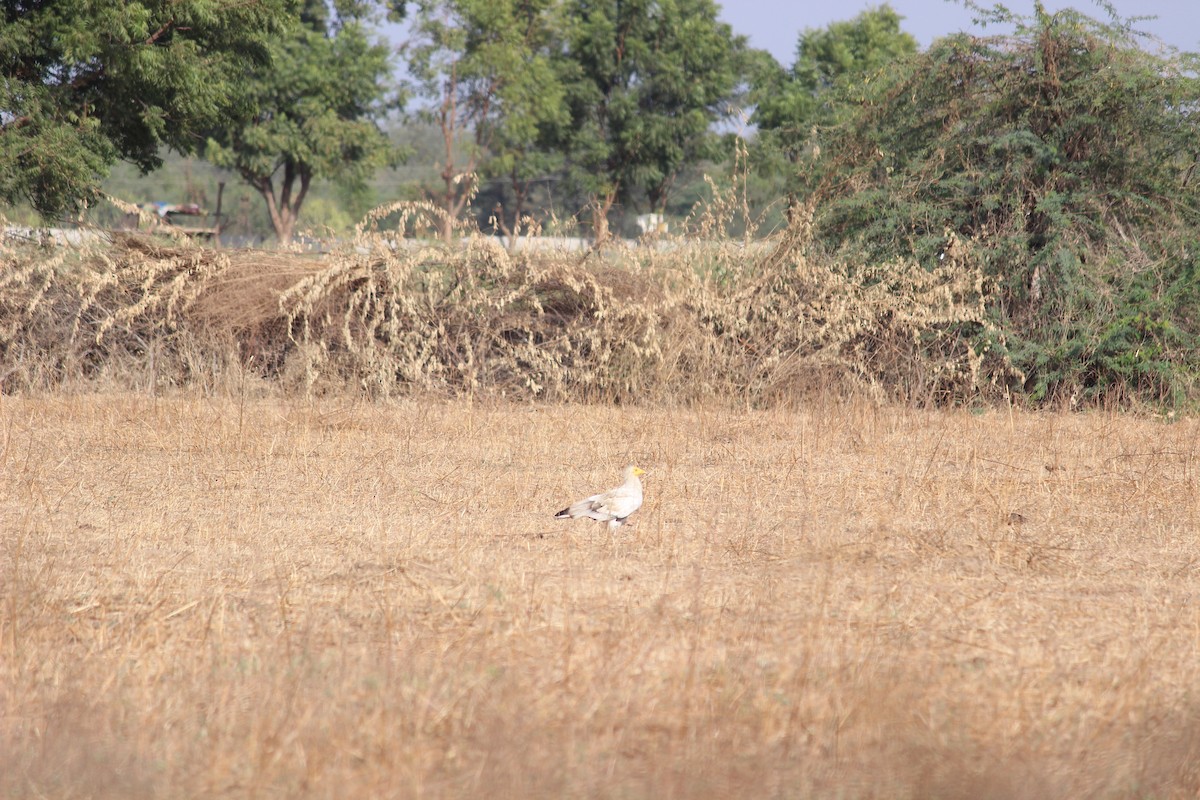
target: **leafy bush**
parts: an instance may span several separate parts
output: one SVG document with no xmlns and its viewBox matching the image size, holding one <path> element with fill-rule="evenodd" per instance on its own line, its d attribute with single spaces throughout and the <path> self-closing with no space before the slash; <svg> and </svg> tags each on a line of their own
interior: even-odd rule
<svg viewBox="0 0 1200 800">
<path fill-rule="evenodd" d="M 1194 313 L 1195 234 L 1200 217 L 1192 174 L 1200 154 L 1200 85 L 1190 56 L 1149 54 L 1119 20 L 1106 25 L 1069 10 L 1049 16 L 1039 7 L 1033 21 L 1015 19 L 999 8 L 992 16 L 1017 24 L 1012 36 L 977 38 L 963 34 L 942 39 L 916 58 L 841 87 L 840 102 L 855 111 L 821 136 L 822 156 L 807 181 L 808 196 L 818 203 L 817 239 L 851 257 L 872 262 L 905 254 L 929 265 L 952 249 L 961 263 L 976 266 L 987 276 L 988 314 L 1001 334 L 994 353 L 1007 353 L 1015 370 L 1009 388 L 1037 400 L 1074 396 L 1077 400 L 1128 399 L 1179 402 L 1190 391 L 1198 329 Z"/>
</svg>

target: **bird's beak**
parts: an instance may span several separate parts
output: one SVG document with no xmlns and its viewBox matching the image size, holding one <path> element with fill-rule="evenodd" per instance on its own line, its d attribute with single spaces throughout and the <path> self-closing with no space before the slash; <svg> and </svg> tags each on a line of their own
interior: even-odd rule
<svg viewBox="0 0 1200 800">
<path fill-rule="evenodd" d="M 646 474 L 646 471 L 640 468 L 635 466 L 633 471 L 635 476 L 641 476 Z"/>
</svg>

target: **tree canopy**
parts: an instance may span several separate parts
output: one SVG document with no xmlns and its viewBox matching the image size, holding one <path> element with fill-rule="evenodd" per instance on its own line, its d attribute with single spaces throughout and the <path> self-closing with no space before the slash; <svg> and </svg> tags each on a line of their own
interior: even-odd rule
<svg viewBox="0 0 1200 800">
<path fill-rule="evenodd" d="M 478 189 L 478 175 L 505 176 L 511 183 L 519 216 L 530 180 L 555 165 L 555 159 L 537 146 L 544 130 L 560 127 L 566 120 L 563 86 L 552 68 L 551 55 L 559 21 L 554 0 L 422 0 L 416 3 L 412 21 L 412 36 L 403 47 L 416 94 L 426 101 L 411 113 L 416 119 L 436 125 L 442 136 L 440 174 L 441 188 L 433 197 L 444 213 L 440 234 L 449 239 L 453 225 Z"/>
<path fill-rule="evenodd" d="M 787 173 L 786 188 L 794 193 L 800 173 L 796 166 L 819 145 L 815 135 L 817 128 L 833 123 L 837 115 L 851 108 L 839 102 L 835 89 L 839 83 L 870 75 L 916 54 L 918 48 L 915 37 L 901 30 L 902 17 L 887 4 L 860 13 L 851 20 L 833 23 L 822 29 L 810 29 L 799 34 L 796 61 L 787 69 L 766 54 L 761 54 L 755 62 L 749 99 L 754 108 L 750 122 L 758 129 L 753 157 L 760 170 Z"/>
<path fill-rule="evenodd" d="M 566 158 L 568 183 L 593 200 L 593 232 L 602 240 L 607 234 L 607 216 L 615 203 L 628 201 L 642 191 L 653 209 L 662 210 L 674 179 L 683 164 L 716 155 L 718 138 L 712 129 L 737 87 L 745 37 L 735 36 L 729 25 L 717 21 L 717 6 L 710 0 L 565 0 L 565 17 L 571 20 L 560 64 L 571 121 L 555 144 Z"/>
<path fill-rule="evenodd" d="M 716 19 L 716 5 L 710 0 L 646 0 L 598 2 L 587 0 L 427 0 L 415 4 L 414 35 L 404 50 L 418 90 L 426 103 L 416 114 L 440 127 L 444 141 L 441 176 L 443 188 L 436 198 L 449 220 L 456 218 L 477 188 L 477 175 L 505 179 L 516 216 L 520 214 L 532 182 L 560 175 L 568 192 L 594 201 L 594 221 L 602 239 L 607 229 L 607 215 L 615 202 L 644 197 L 651 207 L 661 210 L 681 165 L 716 153 L 713 126 L 736 87 L 743 40 Z"/>
<path fill-rule="evenodd" d="M 75 211 L 95 201 L 103 178 L 117 159 L 127 159 L 147 171 L 159 167 L 161 147 L 192 153 L 204 145 L 200 132 L 224 118 L 245 113 L 250 100 L 243 91 L 243 76 L 268 62 L 270 44 L 287 18 L 288 0 L 257 0 L 248 4 L 223 0 L 141 0 L 119 3 L 97 3 L 84 0 L 5 0 L 0 28 L 0 202 L 27 202 L 48 217 Z"/>
<path fill-rule="evenodd" d="M 243 90 L 254 112 L 243 119 L 236 117 L 210 127 L 207 154 L 214 163 L 233 169 L 263 197 L 279 241 L 290 241 L 313 180 L 326 178 L 358 183 L 394 158 L 396 153 L 375 122 L 389 110 L 389 48 L 371 41 L 369 31 L 352 6 L 346 7 L 347 16 L 334 15 L 322 0 L 306 0 L 301 13 L 271 47 L 271 62 L 245 78 Z"/>
<path fill-rule="evenodd" d="M 534 184 L 556 187 L 559 197 L 593 198 L 606 231 L 608 212 L 616 202 L 664 208 L 674 178 L 685 164 L 718 154 L 713 128 L 739 79 L 742 40 L 718 22 L 712 0 L 674 0 L 598 4 L 573 0 L 421 0 L 256 0 L 248 5 L 219 0 L 98 4 L 69 0 L 63 3 L 8 3 L 0 44 L 4 76 L 0 136 L 0 199 L 10 204 L 26 201 L 49 217 L 91 204 L 109 167 L 120 158 L 149 171 L 159 165 L 164 149 L 198 153 L 238 174 L 261 195 L 279 240 L 289 240 L 313 181 L 329 178 L 355 186 L 395 156 L 377 125 L 396 106 L 388 48 L 372 41 L 367 19 L 381 11 L 409 17 L 413 40 L 402 50 L 413 85 L 426 102 L 414 114 L 442 128 L 441 190 L 437 197 L 449 222 L 458 217 L 483 178 L 504 188 L 493 191 L 500 228 L 515 228 Z"/>
</svg>

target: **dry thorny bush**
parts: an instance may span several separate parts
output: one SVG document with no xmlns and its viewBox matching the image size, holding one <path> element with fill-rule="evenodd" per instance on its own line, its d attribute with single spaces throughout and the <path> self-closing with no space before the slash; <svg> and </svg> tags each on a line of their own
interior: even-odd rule
<svg viewBox="0 0 1200 800">
<path fill-rule="evenodd" d="M 960 401 L 980 389 L 982 358 L 969 339 L 985 327 L 981 275 L 954 260 L 933 270 L 909 261 L 862 265 L 810 255 L 812 208 L 799 210 L 787 231 L 761 243 L 724 234 L 730 216 L 739 212 L 736 188 L 724 192 L 714 184 L 714 199 L 690 220 L 690 236 L 580 254 L 505 250 L 493 239 L 474 234 L 457 249 L 379 231 L 377 220 L 399 211 L 401 232 L 436 210 L 421 204 L 392 204 L 366 220 L 352 240 L 321 256 L 292 252 L 226 251 L 126 234 L 107 243 L 52 251 L 9 243 L 2 246 L 7 266 L 0 275 L 0 388 L 7 391 L 99 379 L 140 388 L 179 385 L 211 386 L 251 374 L 291 389 L 319 392 L 348 386 L 375 396 L 409 393 L 486 394 L 550 400 L 688 402 L 711 398 L 761 405 L 796 397 L 814 385 L 861 389 L 875 397 L 924 402 Z"/>
</svg>

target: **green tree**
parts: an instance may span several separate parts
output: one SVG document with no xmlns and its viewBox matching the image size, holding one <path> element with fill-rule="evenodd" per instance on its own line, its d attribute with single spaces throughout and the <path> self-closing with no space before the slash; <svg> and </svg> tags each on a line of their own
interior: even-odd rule
<svg viewBox="0 0 1200 800">
<path fill-rule="evenodd" d="M 608 217 L 616 202 L 628 202 L 642 191 L 655 211 L 665 208 L 673 181 L 682 165 L 719 155 L 719 138 L 712 129 L 736 89 L 745 42 L 716 18 L 717 6 L 710 0 L 565 0 L 566 15 L 571 21 L 560 66 L 571 116 L 556 145 L 566 157 L 568 183 L 590 199 L 594 236 L 601 241 L 608 237 Z"/>
<path fill-rule="evenodd" d="M 403 47 L 416 92 L 427 102 L 414 112 L 418 120 L 435 125 L 441 133 L 440 188 L 433 196 L 443 213 L 441 235 L 449 241 L 455 223 L 478 188 L 479 175 L 503 176 L 511 182 L 516 206 L 513 217 L 521 216 L 530 180 L 554 164 L 536 145 L 543 129 L 565 123 L 564 91 L 550 63 L 549 46 L 553 40 L 555 0 L 424 0 L 415 4 L 412 39 Z"/>
<path fill-rule="evenodd" d="M 754 108 L 751 120 L 757 131 L 752 159 L 763 172 L 771 173 L 790 172 L 792 180 L 787 182 L 789 195 L 794 201 L 797 167 L 806 157 L 819 152 L 819 142 L 815 134 L 820 127 L 829 125 L 849 108 L 838 105 L 839 96 L 834 90 L 839 82 L 867 77 L 916 54 L 918 47 L 915 38 L 899 28 L 903 18 L 886 4 L 860 13 L 851 20 L 832 23 L 824 29 L 805 30 L 799 37 L 796 60 L 790 68 L 784 68 L 767 53 L 759 54 L 754 65 L 749 99 Z"/>
<path fill-rule="evenodd" d="M 496 85 L 493 115 L 483 117 L 478 124 L 478 141 L 488 149 L 480 170 L 482 176 L 504 181 L 510 206 L 491 210 L 498 226 L 509 235 L 518 232 L 526 215 L 533 184 L 557 174 L 563 163 L 562 154 L 545 146 L 546 142 L 556 140 L 569 121 L 564 88 L 552 57 L 561 44 L 561 4 L 553 0 L 505 0 L 512 10 L 501 17 L 509 24 L 492 26 L 483 41 L 469 48 L 487 68 L 508 75 Z M 492 3 L 493 14 L 500 13 L 501 3 Z"/>
<path fill-rule="evenodd" d="M 1032 18 L 1015 17 L 998 5 L 991 19 L 1015 26 L 1013 35 L 987 38 L 960 35 L 944 38 L 909 63 L 844 87 L 838 101 L 856 109 L 824 136 L 822 157 L 802 174 L 818 210 L 817 233 L 830 246 L 858 248 L 867 260 L 914 255 L 932 264 L 942 255 L 973 260 L 988 276 L 991 310 L 1001 336 L 989 344 L 993 352 L 1006 352 L 1021 379 L 1015 387 L 1037 398 L 1100 398 L 1123 392 L 1159 399 L 1172 397 L 1190 371 L 1200 327 L 1196 314 L 1200 204 L 1195 187 L 1195 168 L 1200 156 L 1200 85 L 1193 56 L 1151 53 L 1119 18 L 1105 24 L 1070 10 L 1048 15 L 1039 4 Z"/>
<path fill-rule="evenodd" d="M 0 28 L 0 203 L 28 202 L 46 217 L 77 211 L 96 201 L 101 183 L 117 159 L 129 160 L 145 172 L 159 167 L 162 146 L 191 154 L 204 144 L 199 132 L 223 118 L 245 113 L 247 99 L 242 91 L 243 75 L 267 62 L 269 44 L 286 18 L 287 0 L 234 3 L 223 0 L 138 0 L 134 2 L 92 2 L 88 0 L 3 0 Z"/>
<path fill-rule="evenodd" d="M 333 179 L 353 186 L 363 183 L 378 167 L 394 162 L 398 154 L 377 124 L 395 105 L 396 97 L 389 87 L 391 70 L 389 48 L 372 42 L 367 21 L 361 17 L 370 9 L 367 5 L 346 3 L 332 11 L 323 0 L 305 0 L 301 13 L 272 49 L 271 67 L 246 76 L 244 90 L 255 113 L 210 128 L 207 155 L 213 162 L 237 172 L 264 200 L 277 237 L 282 244 L 290 241 L 314 179 Z"/>
</svg>

